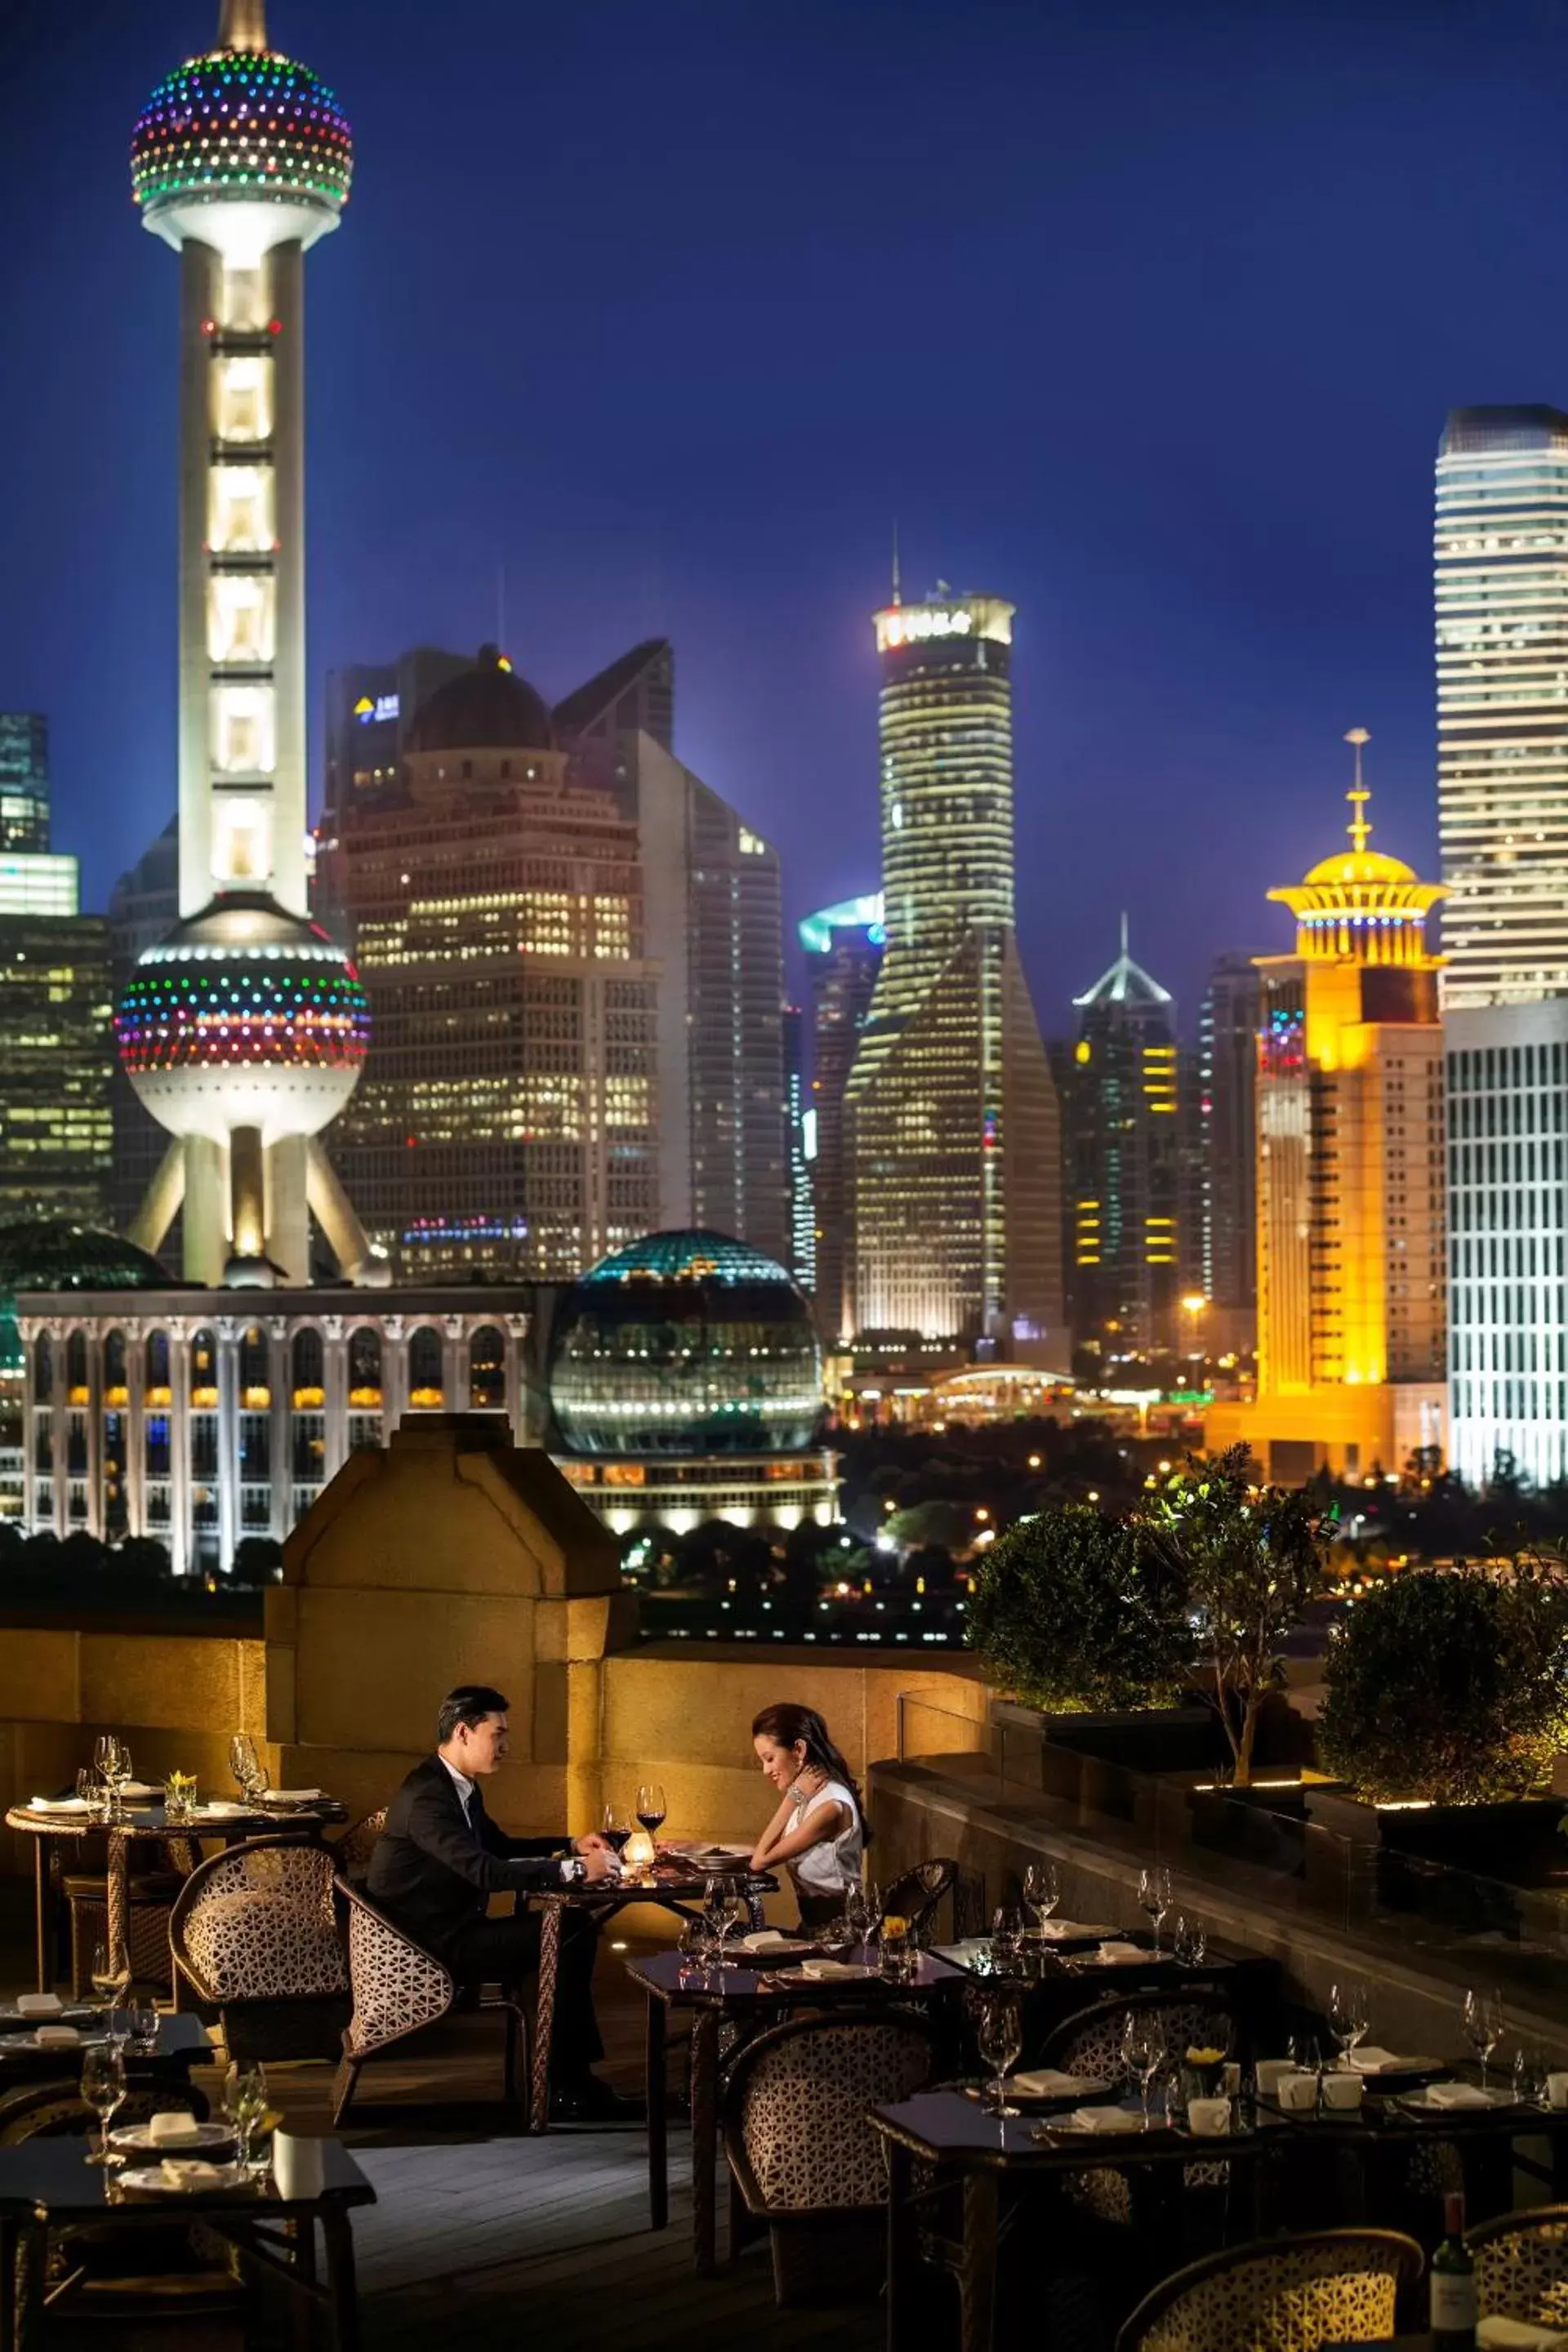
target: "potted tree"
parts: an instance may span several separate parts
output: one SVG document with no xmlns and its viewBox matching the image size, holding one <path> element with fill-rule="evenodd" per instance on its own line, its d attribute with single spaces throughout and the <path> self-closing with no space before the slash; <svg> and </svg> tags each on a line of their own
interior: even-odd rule
<svg viewBox="0 0 1568 2352">
<path fill-rule="evenodd" d="M 1205 1463 L 1193 1460 L 1146 1504 L 1142 1517 L 1150 1545 L 1184 1597 L 1205 1663 L 1205 1680 L 1229 1752 L 1231 1786 L 1243 1791 L 1251 1786 L 1258 1730 L 1266 1702 L 1283 1685 L 1282 1643 L 1323 1586 L 1326 1543 L 1315 1505 L 1304 1493 L 1256 1484 L 1248 1449 L 1240 1444 Z"/>
<path fill-rule="evenodd" d="M 1519 1858 L 1521 1848 L 1552 1827 L 1563 1808 L 1543 1795 L 1568 1720 L 1568 1587 L 1558 1562 L 1526 1554 L 1513 1561 L 1404 1571 L 1349 1607 L 1330 1643 L 1318 1728 L 1319 1762 L 1349 1786 L 1353 1797 L 1313 1801 L 1314 1812 L 1350 1832 L 1494 1868 Z M 1359 1822 L 1348 1809 L 1358 1799 Z"/>
<path fill-rule="evenodd" d="M 1119 1766 L 1149 1766 L 1155 1759 L 1150 1742 L 1205 1737 L 1205 1721 L 1182 1706 L 1193 1643 L 1180 1595 L 1138 1526 L 1109 1519 L 1089 1505 L 1072 1504 L 1017 1521 L 974 1566 L 965 1621 L 967 1641 L 1005 1696 L 992 1700 L 992 1724 L 1054 1793 L 1121 1813 L 1139 1801 Z"/>
</svg>

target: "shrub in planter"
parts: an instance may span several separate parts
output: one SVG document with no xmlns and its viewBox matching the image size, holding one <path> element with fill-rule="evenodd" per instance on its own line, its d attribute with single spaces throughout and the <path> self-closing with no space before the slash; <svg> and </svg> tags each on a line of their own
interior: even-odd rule
<svg viewBox="0 0 1568 2352">
<path fill-rule="evenodd" d="M 1107 1519 L 1092 1507 L 1076 1504 L 1018 1522 L 991 1548 L 975 1570 L 966 1614 L 967 1638 L 994 1677 L 1030 1704 L 1056 1712 L 1116 1712 L 1165 1706 L 1182 1695 L 1194 1643 L 1180 1597 L 1138 1528 Z"/>
<path fill-rule="evenodd" d="M 1315 1504 L 1306 1493 L 1258 1485 L 1248 1450 L 1241 1444 L 1205 1462 L 1192 1459 L 1147 1505 L 1142 1515 L 1150 1543 L 1186 1600 L 1212 1677 L 1209 1693 L 1232 1752 L 1234 1786 L 1250 1787 L 1254 1749 L 1263 1702 L 1282 1680 L 1280 1644 L 1323 1587 L 1326 1541 Z"/>
<path fill-rule="evenodd" d="M 1352 1605 L 1330 1644 L 1318 1729 L 1319 1762 L 1374 1802 L 1406 1798 L 1447 1804 L 1484 1802 L 1523 1796 L 1544 1780 L 1568 1717 L 1568 1585 L 1545 1564 L 1528 1559 L 1505 1570 L 1462 1564 L 1454 1570 L 1406 1570 Z"/>
</svg>

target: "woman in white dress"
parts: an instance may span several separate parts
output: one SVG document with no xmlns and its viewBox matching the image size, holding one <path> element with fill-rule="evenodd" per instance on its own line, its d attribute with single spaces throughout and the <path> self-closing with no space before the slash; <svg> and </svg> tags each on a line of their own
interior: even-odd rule
<svg viewBox="0 0 1568 2352">
<path fill-rule="evenodd" d="M 759 1872 L 787 1866 L 799 1902 L 801 1925 L 807 1929 L 824 1925 L 842 1911 L 848 1889 L 859 1880 L 866 1835 L 860 1793 L 822 1717 L 815 1709 L 786 1702 L 763 1709 L 752 1723 L 753 1748 L 764 1777 L 780 1791 L 782 1801 L 752 1853 L 750 1866 Z"/>
</svg>

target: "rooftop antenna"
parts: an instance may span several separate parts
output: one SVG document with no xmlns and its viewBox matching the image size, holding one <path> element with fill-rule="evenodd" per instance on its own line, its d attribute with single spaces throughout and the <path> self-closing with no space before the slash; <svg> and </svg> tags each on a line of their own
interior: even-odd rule
<svg viewBox="0 0 1568 2352">
<path fill-rule="evenodd" d="M 892 589 L 891 601 L 894 607 L 901 604 L 901 581 L 898 520 L 896 517 L 893 523 L 892 541 L 892 562 L 891 572 Z"/>
<path fill-rule="evenodd" d="M 497 635 L 497 645 L 504 654 L 506 646 L 505 609 L 505 566 L 503 562 L 497 565 L 496 584 Z"/>
<path fill-rule="evenodd" d="M 1123 910 L 1121 915 L 1121 956 L 1122 961 L 1129 960 L 1129 917 L 1127 911 Z"/>
<path fill-rule="evenodd" d="M 265 54 L 268 48 L 265 16 L 265 0 L 223 0 L 218 41 L 220 50 Z"/>
<path fill-rule="evenodd" d="M 1354 748 L 1354 782 L 1346 796 L 1352 807 L 1352 817 L 1348 827 L 1356 855 L 1363 854 L 1373 828 L 1364 816 L 1364 806 L 1371 797 L 1370 790 L 1364 786 L 1363 779 L 1363 748 L 1370 740 L 1370 730 L 1357 726 L 1347 731 L 1343 739 Z"/>
</svg>

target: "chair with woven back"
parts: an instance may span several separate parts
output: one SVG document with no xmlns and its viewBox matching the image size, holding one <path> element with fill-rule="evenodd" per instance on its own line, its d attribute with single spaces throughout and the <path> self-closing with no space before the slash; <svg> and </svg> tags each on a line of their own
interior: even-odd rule
<svg viewBox="0 0 1568 2352">
<path fill-rule="evenodd" d="M 242 2320 L 248 2298 L 231 2252 L 222 2251 L 212 2236 L 154 2203 L 147 2209 L 146 2228 L 96 2230 L 90 2225 L 55 2232 L 50 2241 L 48 2273 L 41 2284 L 51 2321 L 100 2339 L 115 2352 L 158 2352 L 189 2327 L 202 2343 L 210 2343 L 215 2326 Z M 83 2100 L 76 2079 L 29 2083 L 0 2095 L 0 2147 L 14 2148 L 33 2138 L 82 2137 L 97 2130 L 98 2117 Z M 188 2112 L 205 2121 L 208 2103 L 194 2085 L 133 2086 L 113 2118 L 114 2128 L 148 2121 L 158 2111 Z M 41 2259 L 37 2242 L 28 2235 L 18 2251 L 16 2284 L 21 2310 L 28 2307 L 28 2266 Z"/>
<path fill-rule="evenodd" d="M 915 1932 L 927 1928 L 942 1901 L 954 1889 L 960 1870 L 956 1859 L 934 1856 L 919 1863 L 899 1876 L 882 1891 L 878 1911 L 878 1921 L 889 1916 L 904 1916 Z"/>
<path fill-rule="evenodd" d="M 1167 2063 L 1180 2063 L 1188 2047 L 1217 2048 L 1239 2058 L 1245 2053 L 1232 2047 L 1238 2029 L 1232 2009 L 1221 1997 L 1196 1990 L 1144 1995 L 1111 1995 L 1060 2021 L 1046 2040 L 1040 2063 L 1125 2092 L 1131 2079 L 1122 2041 L 1131 2017 L 1145 2020 L 1163 2042 Z M 1072 2177 L 1065 2193 L 1099 2221 L 1121 2225 L 1134 2219 L 1132 2187 L 1128 2173 L 1108 2167 L 1094 2167 Z M 1228 2168 L 1223 2161 L 1197 2159 L 1183 2168 L 1184 2186 L 1196 2189 L 1223 2189 L 1228 2186 Z M 1148 2189 L 1149 2180 L 1141 2176 L 1140 2186 Z"/>
<path fill-rule="evenodd" d="M 1561 2203 L 1513 2211 L 1476 2225 L 1467 2231 L 1467 2242 L 1474 2257 L 1479 2313 L 1483 2318 L 1506 2318 L 1529 2326 L 1568 2333 L 1568 2206 Z"/>
<path fill-rule="evenodd" d="M 1309 2352 L 1325 2344 L 1389 2342 L 1395 2335 L 1401 2293 L 1412 2288 L 1424 2272 L 1423 2252 L 1415 2240 L 1388 2230 L 1347 2227 L 1254 2242 L 1214 2253 L 1165 2279 L 1144 2298 L 1117 2336 L 1116 2352 Z"/>
<path fill-rule="evenodd" d="M 363 1885 L 366 1878 L 376 1844 L 385 1826 L 387 1808 L 382 1807 L 350 1824 L 333 1844 L 332 1853 L 338 1874 L 353 1885 Z"/>
<path fill-rule="evenodd" d="M 345 1915 L 352 2014 L 341 2038 L 342 2055 L 334 2083 L 334 2125 L 341 2126 L 348 2116 L 364 2063 L 413 2035 L 437 2024 L 459 2005 L 459 1987 L 446 1965 L 395 1926 L 360 1888 L 340 1874 L 334 1891 Z M 504 2011 L 504 2095 L 514 2102 L 520 2094 L 520 2058 L 526 2056 L 529 2029 L 526 2013 L 506 1987 L 478 2005 Z"/>
<path fill-rule="evenodd" d="M 230 2057 L 245 2061 L 328 2056 L 338 2044 L 349 1993 L 349 1974 L 333 1902 L 333 1853 L 319 1844 L 277 1835 L 233 1846 L 200 1864 L 187 1879 L 174 1906 L 170 1928 L 177 2000 L 189 1999 L 217 2012 Z"/>
<path fill-rule="evenodd" d="M 744 2213 L 770 2230 L 777 2303 L 840 2299 L 861 2290 L 874 2296 L 880 2280 L 889 2186 L 881 2141 L 867 2119 L 871 2107 L 908 2096 L 931 2080 L 939 2048 L 935 2029 L 924 2016 L 879 2010 L 798 2016 L 757 2036 L 732 2061 L 724 2094 L 722 2130 L 725 2153 Z"/>
</svg>

